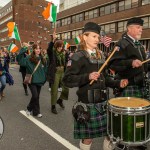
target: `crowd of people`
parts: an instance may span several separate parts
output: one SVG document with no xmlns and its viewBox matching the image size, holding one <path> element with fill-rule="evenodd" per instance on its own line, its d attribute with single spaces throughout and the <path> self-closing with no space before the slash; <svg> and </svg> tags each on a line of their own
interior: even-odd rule
<svg viewBox="0 0 150 150">
<path fill-rule="evenodd" d="M 103 150 L 112 150 L 115 148 L 107 131 L 107 109 L 106 107 L 109 95 L 108 87 L 115 89 L 114 94 L 115 97 L 134 97 L 148 99 L 145 90 L 145 79 L 148 72 L 148 63 L 142 63 L 147 59 L 145 50 L 143 46 L 139 41 L 141 37 L 142 33 L 143 19 L 134 17 L 129 19 L 126 26 L 127 30 L 113 48 L 117 49 L 110 59 L 108 56 L 108 64 L 105 64 L 106 58 L 104 55 L 103 50 L 99 50 L 98 45 L 100 41 L 100 36 L 101 26 L 93 22 L 89 22 L 85 24 L 81 37 L 81 41 L 76 52 L 73 53 L 68 50 L 64 50 L 64 40 L 58 39 L 56 33 L 54 32 L 47 49 L 42 49 L 38 43 L 32 44 L 32 53 L 29 49 L 31 48 L 27 43 L 23 43 L 22 47 L 17 56 L 17 61 L 20 66 L 20 70 L 22 77 L 22 83 L 26 97 L 29 94 L 28 89 L 31 93 L 31 98 L 26 111 L 27 115 L 32 115 L 41 118 L 42 114 L 40 110 L 40 92 L 42 87 L 46 81 L 49 82 L 51 111 L 54 115 L 58 114 L 56 105 L 58 104 L 62 109 L 65 109 L 64 100 L 68 100 L 69 88 L 78 87 L 77 94 L 78 98 L 76 103 L 72 107 L 72 112 L 74 119 L 74 139 L 80 139 L 79 145 L 81 150 L 90 150 L 94 138 L 104 137 Z M 9 64 L 10 58 L 6 51 L 2 50 L 0 53 L 0 80 L 1 84 L 0 93 L 0 98 L 4 97 L 4 91 L 6 84 L 5 72 L 9 72 Z M 146 145 L 139 145 L 135 146 L 131 146 L 132 150 L 142 150 L 146 149 Z M 117 147 L 121 149 L 128 149 L 128 146 L 117 143 Z M 30 75 L 30 81 L 28 85 L 24 82 L 27 75 Z M 60 86 L 62 89 L 60 96 L 58 98 L 58 90 Z M 110 76 L 110 70 L 114 70 L 114 75 Z M 101 71 L 98 69 L 103 68 Z"/>
</svg>

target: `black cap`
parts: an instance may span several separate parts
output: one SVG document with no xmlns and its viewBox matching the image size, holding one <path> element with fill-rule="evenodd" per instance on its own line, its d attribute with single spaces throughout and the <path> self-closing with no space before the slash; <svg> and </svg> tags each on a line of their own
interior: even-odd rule
<svg viewBox="0 0 150 150">
<path fill-rule="evenodd" d="M 98 34 L 100 34 L 101 27 L 97 24 L 93 22 L 89 22 L 85 24 L 83 31 L 83 33 L 86 32 L 94 32 Z"/>
<path fill-rule="evenodd" d="M 127 23 L 127 26 L 134 24 L 143 26 L 144 20 L 140 19 L 142 18 L 132 17 L 134 18 L 129 19 Z"/>
</svg>

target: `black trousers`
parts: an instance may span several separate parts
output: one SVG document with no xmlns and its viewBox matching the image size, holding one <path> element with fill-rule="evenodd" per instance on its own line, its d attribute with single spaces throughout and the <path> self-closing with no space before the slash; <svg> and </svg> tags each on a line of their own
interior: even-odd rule
<svg viewBox="0 0 150 150">
<path fill-rule="evenodd" d="M 28 85 L 24 84 L 24 81 L 26 73 L 27 72 L 21 72 L 23 81 L 23 84 L 24 90 L 27 90 L 27 86 Z"/>
<path fill-rule="evenodd" d="M 29 84 L 29 88 L 31 92 L 32 96 L 30 102 L 27 107 L 28 110 L 33 112 L 34 117 L 35 116 L 39 114 L 40 112 L 39 95 L 40 97 L 41 86 L 40 86 L 33 84 Z"/>
</svg>

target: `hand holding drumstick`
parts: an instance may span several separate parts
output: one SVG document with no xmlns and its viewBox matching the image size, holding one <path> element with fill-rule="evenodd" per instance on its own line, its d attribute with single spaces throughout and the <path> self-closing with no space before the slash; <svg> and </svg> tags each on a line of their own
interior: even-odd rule
<svg viewBox="0 0 150 150">
<path fill-rule="evenodd" d="M 107 64 L 108 62 L 115 52 L 119 50 L 119 48 L 120 47 L 116 46 L 113 51 L 110 55 L 105 62 L 98 71 L 97 73 L 100 75 L 100 74 L 104 68 Z M 93 79 L 91 78 L 92 79 L 90 83 L 90 85 L 96 80 L 98 79 L 96 78 L 97 79 Z M 88 78 L 90 79 L 90 77 Z"/>
</svg>

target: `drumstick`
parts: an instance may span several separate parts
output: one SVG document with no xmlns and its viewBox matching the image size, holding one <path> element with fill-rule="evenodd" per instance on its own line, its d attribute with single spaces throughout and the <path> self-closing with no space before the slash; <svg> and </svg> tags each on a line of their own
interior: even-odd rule
<svg viewBox="0 0 150 150">
<path fill-rule="evenodd" d="M 141 63 L 143 64 L 147 62 L 150 61 L 150 59 L 148 59 L 144 61 Z"/>
<path fill-rule="evenodd" d="M 106 66 L 108 62 L 115 52 L 116 51 L 120 49 L 118 48 L 120 47 L 116 46 L 113 51 L 110 55 L 105 62 L 98 71 L 99 75 L 101 73 L 105 66 Z M 90 83 L 90 86 L 94 81 L 93 79 Z"/>
</svg>

